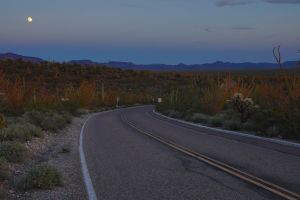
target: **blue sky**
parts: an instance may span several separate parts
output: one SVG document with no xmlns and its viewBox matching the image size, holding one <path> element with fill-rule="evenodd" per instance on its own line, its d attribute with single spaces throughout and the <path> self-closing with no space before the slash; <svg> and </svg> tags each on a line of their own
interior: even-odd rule
<svg viewBox="0 0 300 200">
<path fill-rule="evenodd" d="M 0 52 L 13 52 L 28 55 L 41 57 L 45 59 L 61 61 L 75 59 L 90 59 L 101 62 L 112 61 L 130 61 L 138 63 L 165 63 L 169 64 L 182 63 L 199 63 L 212 62 L 218 60 L 238 62 L 247 61 L 273 61 L 272 52 L 273 46 L 281 44 L 284 60 L 295 60 L 300 58 L 296 52 L 300 47 L 300 0 L 150 0 L 53 0 L 49 1 L 33 0 L 22 1 L 18 0 L 2 0 L 0 7 Z M 27 16 L 33 16 L 33 23 L 29 24 L 26 20 Z"/>
</svg>

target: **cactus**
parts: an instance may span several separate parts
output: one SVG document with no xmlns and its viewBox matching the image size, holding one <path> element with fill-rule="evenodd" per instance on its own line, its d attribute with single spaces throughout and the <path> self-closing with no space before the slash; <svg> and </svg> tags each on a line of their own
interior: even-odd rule
<svg viewBox="0 0 300 200">
<path fill-rule="evenodd" d="M 247 122 L 250 117 L 259 109 L 259 106 L 254 104 L 253 100 L 252 99 L 247 97 L 246 99 L 243 95 L 244 94 L 239 93 L 235 93 L 233 97 L 229 100 L 228 101 L 234 108 L 236 110 L 240 113 L 241 117 L 241 122 L 243 123 Z"/>
</svg>

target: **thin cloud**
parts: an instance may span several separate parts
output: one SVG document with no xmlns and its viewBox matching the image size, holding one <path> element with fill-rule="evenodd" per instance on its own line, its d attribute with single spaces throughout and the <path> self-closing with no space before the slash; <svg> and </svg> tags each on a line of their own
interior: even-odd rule
<svg viewBox="0 0 300 200">
<path fill-rule="evenodd" d="M 208 27 L 203 30 L 206 32 L 213 32 L 215 31 Z"/>
<path fill-rule="evenodd" d="M 300 0 L 264 0 L 265 2 L 275 4 L 300 4 Z"/>
<path fill-rule="evenodd" d="M 234 30 L 238 30 L 243 31 L 252 30 L 255 28 L 246 26 L 240 25 L 237 26 L 235 26 L 230 29 Z"/>
<path fill-rule="evenodd" d="M 248 4 L 253 3 L 253 0 L 252 1 L 250 0 L 218 0 L 220 1 L 216 2 L 216 6 L 220 7 L 229 6 L 247 5 Z"/>
<path fill-rule="evenodd" d="M 272 39 L 277 37 L 277 34 L 270 34 L 268 35 L 267 35 L 263 38 L 268 39 Z"/>
<path fill-rule="evenodd" d="M 219 0 L 214 4 L 219 7 L 232 6 L 246 5 L 257 2 L 257 0 Z M 265 2 L 271 4 L 300 4 L 300 0 L 262 0 L 260 1 Z"/>
<path fill-rule="evenodd" d="M 254 30 L 255 28 L 249 26 L 241 25 L 235 25 L 237 26 L 227 27 L 206 27 L 202 30 L 209 33 L 215 32 L 226 31 L 230 30 L 239 31 L 245 31 Z"/>
</svg>

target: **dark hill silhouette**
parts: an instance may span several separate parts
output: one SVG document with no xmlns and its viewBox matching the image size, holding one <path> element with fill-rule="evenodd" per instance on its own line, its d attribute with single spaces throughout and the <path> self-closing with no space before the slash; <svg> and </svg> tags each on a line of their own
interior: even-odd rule
<svg viewBox="0 0 300 200">
<path fill-rule="evenodd" d="M 213 63 L 197 64 L 186 65 L 186 64 L 171 65 L 161 64 L 136 64 L 129 62 L 115 62 L 101 63 L 103 64 L 112 67 L 116 67 L 124 69 L 141 70 L 153 70 L 166 71 L 170 70 L 175 71 L 184 71 L 205 70 L 226 70 L 230 69 L 234 70 L 245 69 L 274 69 L 278 68 L 278 65 L 274 63 L 255 63 L 249 62 L 239 63 L 235 63 L 218 61 Z M 288 61 L 283 63 L 284 68 L 291 68 L 296 67 L 298 62 L 296 61 Z"/>
<path fill-rule="evenodd" d="M 212 63 L 198 64 L 194 64 L 188 65 L 181 63 L 177 65 L 157 64 L 137 64 L 130 62 L 125 62 L 111 61 L 107 63 L 100 63 L 89 60 L 83 59 L 85 60 L 72 60 L 66 63 L 83 65 L 88 66 L 101 66 L 105 65 L 105 66 L 124 69 L 139 70 L 144 70 L 167 71 L 184 71 L 207 70 L 237 70 L 241 69 L 245 70 L 245 69 L 249 70 L 254 69 L 252 70 L 265 69 L 273 69 L 278 68 L 278 65 L 274 63 L 269 63 L 265 62 L 257 63 L 247 62 L 237 63 L 217 61 Z M 17 60 L 19 59 L 36 63 L 44 62 L 45 60 L 35 57 L 24 56 L 16 54 L 10 53 L 6 53 L 4 54 L 0 54 L 0 60 L 10 59 L 13 60 Z M 284 68 L 292 68 L 297 66 L 298 62 L 296 61 L 288 61 L 283 63 Z"/>
<path fill-rule="evenodd" d="M 25 61 L 36 63 L 40 63 L 45 61 L 44 60 L 40 58 L 34 57 L 24 56 L 12 53 L 6 53 L 4 54 L 0 54 L 0 60 L 9 60 L 7 59 L 14 60 L 20 60 L 18 59 Z"/>
<path fill-rule="evenodd" d="M 99 65 L 99 63 L 89 60 L 72 60 L 67 63 L 73 64 L 86 65 Z"/>
</svg>

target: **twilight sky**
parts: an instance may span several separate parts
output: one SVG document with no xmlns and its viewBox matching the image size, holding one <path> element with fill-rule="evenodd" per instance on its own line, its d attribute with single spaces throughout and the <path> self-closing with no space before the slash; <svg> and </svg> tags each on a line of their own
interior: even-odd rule
<svg viewBox="0 0 300 200">
<path fill-rule="evenodd" d="M 272 51 L 274 45 L 282 44 L 283 60 L 298 60 L 300 55 L 295 52 L 300 48 L 300 0 L 150 0 L 53 0 L 49 1 L 35 0 L 1 0 L 0 9 L 0 53 L 9 52 L 41 57 L 48 60 L 64 61 L 74 59 L 90 59 L 101 62 L 112 61 L 131 61 L 137 63 L 164 63 L 168 64 L 185 63 L 189 64 L 198 63 L 213 62 L 217 60 L 238 62 L 249 61 L 269 61 L 273 62 Z M 29 24 L 25 21 L 28 15 L 33 17 L 33 23 Z"/>
</svg>

